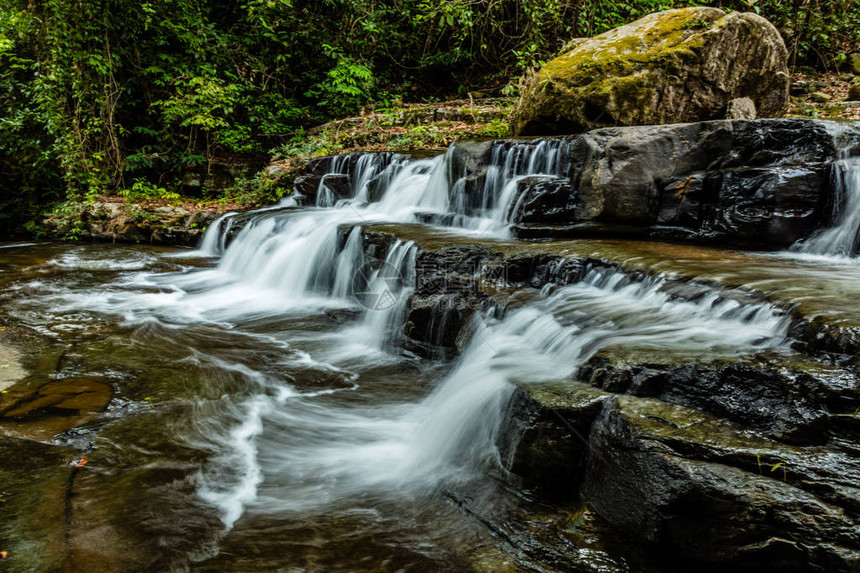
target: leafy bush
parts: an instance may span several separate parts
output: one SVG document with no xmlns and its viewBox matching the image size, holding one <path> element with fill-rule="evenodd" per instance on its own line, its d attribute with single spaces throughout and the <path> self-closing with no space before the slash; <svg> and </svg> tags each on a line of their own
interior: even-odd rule
<svg viewBox="0 0 860 573">
<path fill-rule="evenodd" d="M 390 108 L 403 99 L 433 99 L 479 91 L 512 95 L 516 90 L 515 77 L 557 53 L 572 38 L 594 35 L 654 11 L 699 3 L 686 0 L 358 0 L 149 0 L 7 0 L 0 4 L 0 203 L 0 220 L 14 210 L 21 221 L 36 215 L 33 206 L 67 199 L 84 200 L 122 188 L 131 176 L 170 185 L 188 169 L 220 157 L 263 153 L 309 126 L 358 111 L 369 102 Z M 721 0 L 704 3 L 728 10 L 753 10 L 771 19 L 784 35 L 794 64 L 833 67 L 848 53 L 859 51 L 860 3 L 855 0 Z M 277 153 L 299 153 L 302 142 L 291 141 Z"/>
</svg>

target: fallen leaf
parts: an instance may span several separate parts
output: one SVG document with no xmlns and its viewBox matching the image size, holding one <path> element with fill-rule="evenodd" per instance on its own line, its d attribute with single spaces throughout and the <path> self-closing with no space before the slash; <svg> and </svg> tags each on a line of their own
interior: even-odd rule
<svg viewBox="0 0 860 573">
<path fill-rule="evenodd" d="M 6 551 L 0 551 L 0 559 L 6 559 L 8 555 L 8 552 Z"/>
<path fill-rule="evenodd" d="M 83 456 L 79 461 L 75 467 L 78 468 L 80 468 L 84 466 L 88 463 L 86 456 Z"/>
</svg>

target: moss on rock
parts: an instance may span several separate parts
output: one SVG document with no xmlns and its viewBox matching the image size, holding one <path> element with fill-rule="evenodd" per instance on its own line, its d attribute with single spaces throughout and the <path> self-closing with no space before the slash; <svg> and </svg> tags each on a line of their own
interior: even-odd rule
<svg viewBox="0 0 860 573">
<path fill-rule="evenodd" d="M 789 78 L 786 63 L 787 53 L 779 33 L 764 19 L 753 14 L 739 13 L 728 15 L 716 8 L 694 7 L 656 13 L 588 40 L 569 45 L 573 48 L 547 63 L 539 72 L 524 80 L 525 87 L 513 114 L 512 126 L 514 133 L 530 135 L 572 133 L 605 126 L 647 124 L 714 119 L 724 116 L 728 101 L 741 97 L 753 99 L 761 116 L 781 116 L 787 107 Z"/>
</svg>

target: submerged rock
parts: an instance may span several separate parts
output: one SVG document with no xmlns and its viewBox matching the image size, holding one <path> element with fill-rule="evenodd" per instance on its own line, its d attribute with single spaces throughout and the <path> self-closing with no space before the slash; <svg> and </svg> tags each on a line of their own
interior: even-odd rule
<svg viewBox="0 0 860 573">
<path fill-rule="evenodd" d="M 51 381 L 35 390 L 22 389 L 18 390 L 12 389 L 5 391 L 0 399 L 0 429 L 4 434 L 36 440 L 49 441 L 56 435 L 71 428 L 85 423 L 93 419 L 105 409 L 113 394 L 112 381 L 99 376 L 80 376 Z"/>
<path fill-rule="evenodd" d="M 604 126 L 655 124 L 707 120 L 725 117 L 728 104 L 737 98 L 750 98 L 761 117 L 783 116 L 788 106 L 789 72 L 787 66 L 787 51 L 779 33 L 766 19 L 751 13 L 726 13 L 716 8 L 694 7 L 654 13 L 632 23 L 578 43 L 569 51 L 552 60 L 526 81 L 526 86 L 513 114 L 513 134 L 544 135 L 575 133 Z"/>
</svg>

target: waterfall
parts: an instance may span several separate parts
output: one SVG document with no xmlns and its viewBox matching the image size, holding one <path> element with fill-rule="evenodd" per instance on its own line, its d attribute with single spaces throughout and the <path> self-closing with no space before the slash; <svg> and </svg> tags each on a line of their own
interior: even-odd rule
<svg viewBox="0 0 860 573">
<path fill-rule="evenodd" d="M 413 402 L 331 404 L 294 396 L 274 407 L 262 407 L 255 398 L 235 413 L 242 422 L 222 438 L 229 449 L 239 443 L 243 457 L 254 451 L 254 460 L 245 462 L 253 471 L 244 472 L 234 488 L 205 491 L 207 498 L 222 508 L 227 524 L 235 520 L 237 503 L 255 513 L 272 514 L 313 511 L 378 493 L 412 495 L 415 491 L 470 477 L 497 463 L 496 436 L 515 383 L 536 383 L 565 380 L 575 375 L 580 366 L 602 348 L 622 345 L 626 348 L 664 350 L 668 347 L 697 356 L 731 356 L 784 344 L 790 319 L 783 311 L 769 304 L 743 304 L 704 287 L 696 300 L 677 299 L 665 292 L 666 284 L 661 278 L 638 280 L 614 271 L 591 271 L 581 283 L 562 287 L 501 319 L 477 317 L 471 340 L 451 372 L 423 399 Z M 391 328 L 386 322 L 400 310 L 366 316 L 350 336 Z M 398 242 L 390 251 L 388 261 L 408 270 L 412 245 Z M 250 411 L 263 420 L 259 423 L 243 417 Z M 246 441 L 254 435 L 253 451 Z"/>
<path fill-rule="evenodd" d="M 431 214 L 440 223 L 491 236 L 506 236 L 510 217 L 517 198 L 519 181 L 524 177 L 537 174 L 563 177 L 570 143 L 562 138 L 515 142 L 494 142 L 490 148 L 488 164 L 484 174 L 454 173 L 456 146 L 451 146 L 446 154 L 430 159 L 415 160 L 391 153 L 350 154 L 333 157 L 328 172 L 320 177 L 315 204 L 325 210 L 301 214 L 270 208 L 249 214 L 248 221 L 228 249 L 225 242 L 234 218 L 227 214 L 210 225 L 198 251 L 205 256 L 223 255 L 218 270 L 235 280 L 243 280 L 262 288 L 281 290 L 282 294 L 299 297 L 305 294 L 330 295 L 336 291 L 342 293 L 342 285 L 334 286 L 336 259 L 339 255 L 338 227 L 373 222 L 414 222 L 419 215 Z M 330 184 L 343 192 L 347 185 L 330 183 L 335 176 L 348 179 L 348 197 L 339 197 Z"/>
<path fill-rule="evenodd" d="M 502 237 L 519 178 L 533 173 L 562 177 L 567 144 L 560 140 L 496 143 L 488 148 L 489 166 L 479 174 L 455 173 L 458 159 L 453 151 L 431 159 L 411 160 L 365 156 L 351 159 L 348 173 L 352 195 L 327 208 L 293 209 L 274 208 L 242 215 L 244 226 L 224 248 L 226 218 L 211 228 L 206 245 L 221 252 L 217 267 L 162 273 L 139 273 L 117 288 L 90 294 L 69 304 L 70 309 L 94 308 L 122 316 L 125 324 L 204 325 L 211 354 L 223 353 L 221 341 L 227 336 L 249 336 L 245 347 L 222 362 L 193 354 L 219 372 L 233 372 L 228 393 L 200 402 L 205 411 L 187 426 L 188 443 L 212 453 L 195 479 L 201 497 L 220 510 L 225 528 L 233 527 L 244 514 L 283 516 L 292 512 L 325 511 L 333 506 L 361 507 L 363 496 L 405 496 L 470 478 L 496 464 L 496 434 L 516 384 L 567 381 L 598 351 L 611 347 L 688 353 L 693 357 L 743 354 L 784 344 L 790 317 L 771 304 L 745 304 L 704 285 L 685 284 L 689 297 L 670 295 L 671 285 L 661 278 L 638 278 L 611 270 L 590 270 L 582 281 L 533 293 L 536 300 L 503 316 L 476 316 L 461 356 L 451 365 L 417 363 L 413 357 L 392 351 L 399 339 L 414 279 L 417 245 L 394 239 L 375 262 L 362 240 L 362 226 L 378 222 L 414 222 L 421 212 L 451 216 L 450 224 Z M 235 364 L 268 344 L 271 350 L 251 368 Z"/>
<path fill-rule="evenodd" d="M 860 231 L 860 158 L 841 159 L 833 165 L 832 183 L 834 191 L 833 218 L 833 226 L 816 234 L 807 240 L 794 246 L 793 251 L 807 254 L 846 257 L 852 257 L 857 254 Z"/>
<path fill-rule="evenodd" d="M 219 256 L 224 252 L 228 235 L 233 223 L 233 216 L 237 214 L 234 212 L 229 212 L 222 215 L 216 219 L 210 224 L 200 242 L 196 251 L 199 256 L 210 257 Z"/>
<path fill-rule="evenodd" d="M 360 204 L 369 201 L 370 185 L 383 189 L 387 189 L 393 177 L 403 165 L 410 161 L 404 156 L 388 152 L 376 153 L 347 154 L 332 157 L 330 169 L 320 179 L 317 190 L 316 207 L 327 208 L 336 206 L 341 201 Z M 329 185 L 329 181 L 336 176 L 347 177 L 348 184 L 348 197 L 339 197 Z"/>
<path fill-rule="evenodd" d="M 476 462 L 492 462 L 495 455 L 495 439 L 507 401 L 514 388 L 513 382 L 541 382 L 563 380 L 575 375 L 580 366 L 598 351 L 611 346 L 660 350 L 669 347 L 698 356 L 705 353 L 714 356 L 742 353 L 784 344 L 791 318 L 771 304 L 745 305 L 711 291 L 695 301 L 673 298 L 664 291 L 665 283 L 661 278 L 635 280 L 620 272 L 591 271 L 582 282 L 560 288 L 539 302 L 516 311 L 500 321 L 484 319 L 476 330 L 456 369 L 441 386 L 419 406 L 419 421 L 412 436 L 410 470 L 419 474 L 438 472 L 442 475 Z"/>
<path fill-rule="evenodd" d="M 401 338 L 402 327 L 409 298 L 413 291 L 415 258 L 417 249 L 413 242 L 397 240 L 389 250 L 384 262 L 370 275 L 364 290 L 369 296 L 363 300 L 366 309 L 364 318 L 357 331 L 363 334 L 368 344 L 375 348 L 383 350 L 391 350 Z M 360 288 L 354 284 L 354 290 Z"/>
<path fill-rule="evenodd" d="M 518 196 L 519 180 L 532 175 L 564 176 L 569 155 L 570 141 L 563 139 L 543 139 L 534 141 L 514 142 L 502 141 L 493 143 L 483 182 L 479 187 L 479 191 L 471 188 L 465 174 L 459 174 L 452 186 L 451 211 L 453 215 L 453 225 L 492 234 L 505 234 Z"/>
</svg>

